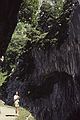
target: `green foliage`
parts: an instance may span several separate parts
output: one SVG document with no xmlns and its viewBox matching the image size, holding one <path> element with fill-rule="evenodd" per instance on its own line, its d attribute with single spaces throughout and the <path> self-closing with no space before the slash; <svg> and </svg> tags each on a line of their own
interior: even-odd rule
<svg viewBox="0 0 80 120">
<path fill-rule="evenodd" d="M 54 15 L 57 19 L 62 13 L 64 3 L 63 0 L 57 0 L 55 4 L 54 11 Z"/>
<path fill-rule="evenodd" d="M 53 25 L 53 22 L 55 25 L 55 16 L 60 16 L 58 15 L 62 13 L 61 12 L 63 4 L 62 0 L 58 0 L 55 5 L 55 8 L 52 6 L 47 2 L 43 2 L 42 7 L 41 5 L 41 10 L 40 14 L 39 19 L 37 19 L 37 15 L 36 15 L 38 8 L 38 0 L 23 0 L 23 2 L 21 6 L 21 8 L 19 12 L 19 19 L 16 29 L 14 33 L 10 44 L 7 50 L 5 58 L 5 70 L 11 71 L 11 69 L 15 67 L 15 63 L 16 59 L 21 55 L 19 54 L 22 54 L 24 46 L 26 45 L 27 41 L 33 42 L 39 44 L 41 44 L 41 46 L 44 46 L 45 43 L 50 41 L 50 43 L 54 43 L 56 41 L 55 39 L 51 40 L 51 41 L 47 39 L 44 42 L 44 38 L 49 30 L 50 30 Z M 38 26 L 36 30 L 36 27 L 36 23 L 38 23 Z"/>
<path fill-rule="evenodd" d="M 43 2 L 43 3 L 40 9 L 41 9 L 41 10 L 38 21 L 38 27 L 40 30 L 44 32 L 48 32 L 49 31 L 53 24 L 51 23 L 53 23 L 54 15 L 54 8 L 47 2 Z"/>
<path fill-rule="evenodd" d="M 40 9 L 41 9 L 41 10 L 38 21 L 38 29 L 39 29 L 44 32 L 48 32 L 51 28 L 56 20 L 56 18 L 57 18 L 62 14 L 63 6 L 63 0 L 58 0 L 54 3 L 53 4 L 52 6 L 49 2 L 43 2 L 43 3 Z"/>
<path fill-rule="evenodd" d="M 8 47 L 5 58 L 5 69 L 8 69 L 6 70 L 11 71 L 12 68 L 15 67 L 15 61 L 19 56 L 22 52 L 22 48 L 24 47 L 26 40 L 26 30 L 25 25 L 27 25 L 23 22 L 19 22 L 17 25 L 16 29 L 12 37 L 12 39 Z"/>
<path fill-rule="evenodd" d="M 16 29 L 13 35 L 12 40 L 8 48 L 8 51 L 14 51 L 12 52 L 16 53 L 20 54 L 22 49 L 24 46 L 26 39 L 26 24 L 22 22 L 19 22 L 17 25 Z"/>
<path fill-rule="evenodd" d="M 0 86 L 3 84 L 6 78 L 6 72 L 4 73 L 3 74 L 0 70 Z"/>
<path fill-rule="evenodd" d="M 23 2 L 21 6 L 21 8 L 19 12 L 19 17 L 21 21 L 25 21 L 29 23 L 35 24 L 36 22 L 36 13 L 38 9 L 38 0 L 23 0 Z"/>
<path fill-rule="evenodd" d="M 29 41 L 32 43 L 33 42 L 37 42 L 41 39 L 43 38 L 43 34 L 41 34 L 41 32 L 35 29 L 37 28 L 33 27 L 31 26 L 33 25 L 22 22 L 18 22 L 16 29 L 12 37 L 11 43 L 9 45 L 6 53 L 5 60 L 5 71 L 6 69 L 9 73 L 11 70 L 11 69 L 15 67 L 15 62 L 19 56 L 23 53 L 24 49 L 23 50 L 24 46 L 28 43 L 26 42 Z"/>
</svg>

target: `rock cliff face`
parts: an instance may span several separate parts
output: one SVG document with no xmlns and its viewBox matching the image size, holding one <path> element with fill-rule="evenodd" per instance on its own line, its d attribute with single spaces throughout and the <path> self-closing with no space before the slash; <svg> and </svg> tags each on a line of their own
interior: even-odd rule
<svg viewBox="0 0 80 120">
<path fill-rule="evenodd" d="M 11 0 L 13 1 L 9 0 L 1 0 L 0 3 L 0 57 L 4 56 L 5 53 L 9 43 L 11 39 L 11 37 L 13 33 L 17 23 L 17 16 L 21 2 L 23 1 L 21 0 Z"/>
<path fill-rule="evenodd" d="M 2 87 L 2 94 L 6 96 L 4 96 L 6 103 L 11 104 L 13 103 L 13 96 L 16 90 L 18 90 L 20 95 L 20 102 L 22 106 L 26 107 L 30 108 L 29 109 L 33 114 L 37 120 L 79 120 L 80 116 L 80 61 L 80 11 L 80 6 L 78 1 L 74 0 L 75 1 L 71 1 L 67 0 L 65 7 L 64 5 L 64 11 L 69 4 L 69 14 L 64 15 L 68 15 L 65 20 L 67 19 L 69 21 L 65 22 L 67 21 L 62 22 L 62 24 L 60 28 L 59 37 L 61 33 L 62 38 L 57 42 L 61 42 L 60 46 L 58 47 L 49 44 L 47 47 L 43 48 L 33 43 L 27 44 L 27 46 L 26 50 L 20 57 L 16 65 L 16 69 L 13 74 L 9 77 L 7 82 Z M 49 32 L 48 36 L 52 34 L 50 33 Z M 52 32 L 52 31 L 53 30 L 49 31 Z M 66 29 L 65 27 L 66 24 Z"/>
</svg>

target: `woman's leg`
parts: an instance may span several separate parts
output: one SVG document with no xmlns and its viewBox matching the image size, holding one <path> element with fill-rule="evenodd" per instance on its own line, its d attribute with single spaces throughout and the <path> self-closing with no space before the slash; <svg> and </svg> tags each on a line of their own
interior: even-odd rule
<svg viewBox="0 0 80 120">
<path fill-rule="evenodd" d="M 16 107 L 16 114 L 19 115 L 19 107 Z"/>
</svg>

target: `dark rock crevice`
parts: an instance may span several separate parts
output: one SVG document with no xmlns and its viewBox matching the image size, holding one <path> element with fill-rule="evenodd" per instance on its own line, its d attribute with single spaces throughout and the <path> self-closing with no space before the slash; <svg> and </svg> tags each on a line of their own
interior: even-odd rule
<svg viewBox="0 0 80 120">
<path fill-rule="evenodd" d="M 10 41 L 15 28 L 17 24 L 17 19 L 18 13 L 20 6 L 20 5 L 22 1 L 23 0 L 11 0 L 13 1 L 9 0 L 1 0 L 0 3 L 0 58 L 2 55 L 3 57 L 5 53 L 7 48 Z"/>
</svg>

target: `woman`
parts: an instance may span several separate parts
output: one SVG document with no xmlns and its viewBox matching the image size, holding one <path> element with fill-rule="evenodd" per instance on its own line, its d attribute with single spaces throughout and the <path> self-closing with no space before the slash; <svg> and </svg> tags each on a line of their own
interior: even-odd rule
<svg viewBox="0 0 80 120">
<path fill-rule="evenodd" d="M 16 94 L 14 96 L 14 103 L 16 110 L 17 111 L 15 111 L 18 116 L 19 114 L 19 100 L 20 98 L 17 91 Z"/>
</svg>

